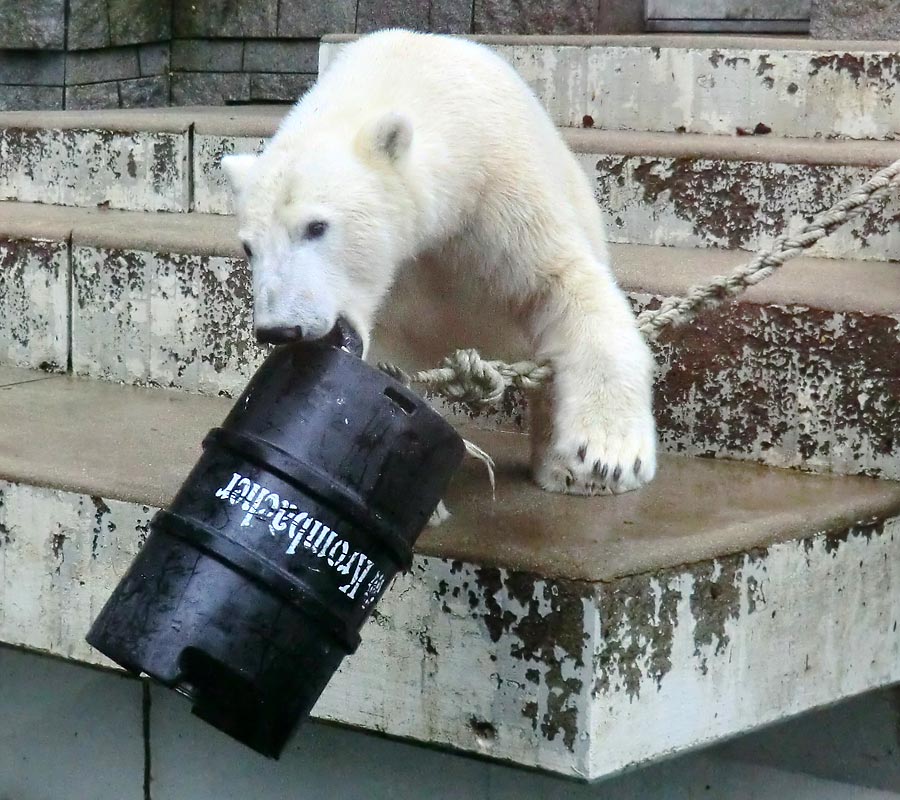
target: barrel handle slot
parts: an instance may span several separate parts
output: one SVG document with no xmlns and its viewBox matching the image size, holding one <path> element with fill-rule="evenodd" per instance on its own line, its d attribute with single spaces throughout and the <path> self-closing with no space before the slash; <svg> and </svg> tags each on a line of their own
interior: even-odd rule
<svg viewBox="0 0 900 800">
<path fill-rule="evenodd" d="M 384 394 L 390 399 L 406 414 L 412 416 L 415 412 L 417 407 L 413 400 L 412 400 L 394 388 L 390 386 L 384 389 Z"/>
</svg>

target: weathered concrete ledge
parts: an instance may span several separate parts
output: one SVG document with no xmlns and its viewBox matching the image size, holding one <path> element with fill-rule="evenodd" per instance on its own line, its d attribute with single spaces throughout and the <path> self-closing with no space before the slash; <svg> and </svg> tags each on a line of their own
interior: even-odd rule
<svg viewBox="0 0 900 800">
<path fill-rule="evenodd" d="M 111 249 L 145 250 L 163 253 L 189 252 L 205 255 L 242 257 L 243 251 L 237 238 L 234 219 L 218 215 L 146 213 L 94 207 L 90 208 L 68 207 L 26 202 L 0 202 L 0 235 L 4 240 L 61 241 L 72 240 L 81 245 L 105 247 Z"/>
<path fill-rule="evenodd" d="M 900 362 L 896 357 L 900 292 L 895 264 L 800 258 L 732 304 L 666 336 L 657 345 L 656 408 L 663 448 L 675 452 L 726 457 L 811 470 L 900 478 L 900 407 Z M 76 373 L 105 379 L 232 395 L 242 388 L 266 352 L 251 337 L 250 275 L 240 254 L 231 218 L 196 214 L 171 215 L 60 208 L 0 203 L 0 347 L 0 363 L 65 371 L 69 362 Z M 375 355 L 417 369 L 438 363 L 452 348 L 473 346 L 490 355 L 514 360 L 528 353 L 512 335 L 517 329 L 499 309 L 461 325 L 456 308 L 485 306 L 485 298 L 463 294 L 448 306 L 445 282 L 410 275 L 401 280 L 376 334 Z M 636 307 L 648 307 L 736 266 L 748 256 L 738 252 L 615 245 L 611 251 L 616 272 Z M 521 428 L 523 399 L 511 397 L 505 422 Z"/>
<path fill-rule="evenodd" d="M 224 133 L 235 131 L 250 135 L 247 131 L 259 130 L 261 135 L 272 135 L 272 120 L 279 120 L 285 113 L 285 106 L 248 105 L 244 106 L 187 106 L 158 108 L 50 111 L 40 110 L 0 112 L 0 127 L 33 131 L 49 129 L 70 131 L 87 130 L 99 130 L 121 133 L 147 132 L 156 133 L 180 133 L 195 125 L 201 128 L 209 119 L 213 120 L 217 131 Z"/>
<path fill-rule="evenodd" d="M 770 35 L 640 33 L 636 34 L 489 34 L 465 35 L 460 37 L 492 45 L 514 46 L 522 45 L 590 47 L 666 47 L 695 49 L 705 48 L 744 50 L 767 49 L 778 51 L 808 50 L 812 52 L 826 52 L 847 49 L 847 39 L 813 39 L 804 36 Z M 885 42 L 881 40 L 852 40 L 853 50 L 857 52 L 879 52 L 885 49 Z M 322 36 L 320 42 L 328 44 L 348 43 L 359 38 L 361 34 L 349 33 L 333 33 Z"/>
<path fill-rule="evenodd" d="M 190 136 L 187 128 L 174 132 L 148 130 L 126 131 L 99 129 L 26 128 L 6 126 L 0 128 L 0 200 L 15 200 L 90 207 L 95 206 L 153 211 L 188 211 L 190 206 L 189 166 L 190 162 Z"/>
<path fill-rule="evenodd" d="M 463 469 L 447 499 L 454 515 L 447 525 L 423 534 L 412 571 L 395 582 L 364 631 L 364 644 L 340 672 L 315 709 L 316 716 L 591 780 L 696 747 L 900 679 L 900 647 L 895 632 L 900 604 L 895 588 L 900 578 L 900 485 L 866 479 L 816 477 L 746 465 L 682 458 L 664 458 L 657 481 L 641 492 L 616 498 L 573 499 L 543 494 L 526 482 L 521 436 L 485 433 L 469 428 L 465 433 L 493 451 L 499 466 L 498 498 L 492 502 L 483 472 L 472 464 Z M 4 370 L 0 377 L 0 641 L 88 663 L 106 663 L 82 641 L 87 627 L 144 539 L 153 508 L 166 502 L 194 460 L 204 431 L 219 421 L 229 405 L 223 400 Z"/>
<path fill-rule="evenodd" d="M 797 39 L 650 35 L 646 36 L 564 37 L 503 36 L 477 37 L 512 65 L 530 85 L 558 125 L 568 127 L 594 126 L 612 130 L 657 131 L 734 135 L 739 128 L 752 132 L 760 122 L 778 136 L 809 138 L 891 139 L 900 133 L 895 109 L 900 95 L 897 79 L 900 57 L 887 43 L 826 42 Z M 320 45 L 319 66 L 322 72 L 349 38 L 325 37 Z"/>
<path fill-rule="evenodd" d="M 203 137 L 213 131 L 219 136 L 269 138 L 286 112 L 284 106 L 240 106 L 86 111 L 28 111 L 0 113 L 0 200 L 15 200 L 91 208 L 101 206 L 124 210 L 186 212 L 194 209 L 191 173 L 194 149 L 202 150 Z M 196 210 L 208 211 L 201 196 Z M 195 147 L 192 138 L 195 131 L 201 139 Z"/>
<path fill-rule="evenodd" d="M 607 235 L 611 241 L 635 244 L 655 244 L 679 247 L 716 247 L 754 251 L 770 246 L 781 232 L 796 230 L 802 223 L 842 199 L 877 171 L 873 167 L 812 165 L 746 161 L 721 161 L 700 157 L 694 158 L 608 155 L 581 153 L 578 159 L 594 183 L 595 196 L 607 219 Z M 872 207 L 860 219 L 843 226 L 810 249 L 811 256 L 889 260 L 900 260 L 900 199 L 894 197 Z M 892 143 L 883 165 L 900 158 L 900 143 Z"/>
<path fill-rule="evenodd" d="M 0 364 L 75 372 L 114 380 L 233 394 L 241 389 L 266 350 L 253 341 L 249 275 L 234 234 L 233 220 L 227 218 L 70 208 L 0 202 Z"/>
<path fill-rule="evenodd" d="M 607 215 L 610 240 L 621 243 L 756 249 L 771 243 L 790 219 L 812 216 L 838 200 L 880 168 L 900 157 L 900 142 L 804 140 L 764 137 L 735 137 L 566 129 L 562 132 L 595 187 L 596 200 Z M 7 160 L 0 164 L 0 198 L 86 207 L 107 206 L 121 209 L 231 214 L 231 194 L 220 168 L 221 158 L 228 153 L 258 151 L 275 129 L 285 110 L 196 108 L 146 112 L 71 112 L 45 112 L 47 127 L 39 127 L 41 114 L 0 113 L 0 152 Z M 816 245 L 814 256 L 884 260 L 900 260 L 900 200 L 892 200 Z"/>
<path fill-rule="evenodd" d="M 770 245 L 792 219 L 805 219 L 825 210 L 877 171 L 900 157 L 900 142 L 805 141 L 759 137 L 729 137 L 564 129 L 563 135 L 594 186 L 596 200 L 606 215 L 608 236 L 612 242 L 687 247 L 719 247 L 755 250 Z M 232 153 L 259 152 L 266 140 L 263 136 L 196 132 L 193 141 L 193 209 L 204 213 L 227 214 L 233 211 L 231 193 L 220 167 L 222 157 Z M 891 200 L 817 244 L 811 254 L 823 257 L 887 260 L 900 260 L 900 200 Z"/>
</svg>

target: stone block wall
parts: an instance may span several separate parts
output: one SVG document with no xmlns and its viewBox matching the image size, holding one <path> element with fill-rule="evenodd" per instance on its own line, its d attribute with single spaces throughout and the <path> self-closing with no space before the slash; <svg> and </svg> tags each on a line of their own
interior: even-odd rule
<svg viewBox="0 0 900 800">
<path fill-rule="evenodd" d="M 401 27 L 450 34 L 485 33 L 594 33 L 639 32 L 643 24 L 643 0 L 501 0 L 175 0 L 173 17 L 172 70 L 172 101 L 175 105 L 293 102 L 317 76 L 317 40 L 326 33 L 364 33 L 388 27 Z"/>
<path fill-rule="evenodd" d="M 0 110 L 82 108 L 139 107 L 167 105 L 170 99 L 169 56 L 172 11 L 171 0 L 0 0 Z"/>
<path fill-rule="evenodd" d="M 303 93 L 317 75 L 317 41 L 324 33 L 362 33 L 393 26 L 456 34 L 583 34 L 634 33 L 644 31 L 645 0 L 0 0 L 0 110 L 121 107 L 200 104 L 290 103 Z M 820 38 L 865 39 L 900 37 L 900 0 L 812 0 L 812 36 Z"/>
<path fill-rule="evenodd" d="M 0 0 L 0 48 L 65 49 L 65 0 Z"/>
<path fill-rule="evenodd" d="M 294 101 L 316 79 L 318 38 L 327 33 L 361 33 L 394 26 L 444 33 L 521 33 L 578 34 L 639 32 L 643 25 L 643 0 L 343 0 L 0 0 L 0 110 L 122 107 L 201 104 L 285 103 Z"/>
<path fill-rule="evenodd" d="M 827 39 L 893 40 L 900 39 L 900 0 L 813 0 L 811 15 L 811 34 L 814 38 Z"/>
<path fill-rule="evenodd" d="M 66 54 L 65 109 L 151 107 L 164 106 L 169 104 L 169 43 L 161 43 L 70 52 Z"/>
<path fill-rule="evenodd" d="M 67 48 L 71 50 L 82 50 L 141 43 L 167 41 L 171 34 L 171 0 L 68 0 Z"/>
<path fill-rule="evenodd" d="M 61 51 L 49 51 L 18 49 L 0 49 L 0 111 L 30 109 L 59 109 L 64 107 L 65 85 L 65 53 Z M 2 22 L 0 22 L 0 35 L 2 35 Z"/>
<path fill-rule="evenodd" d="M 172 86 L 172 101 L 174 105 L 220 105 L 242 103 L 292 102 L 316 79 L 318 39 L 190 39 L 174 39 L 171 54 Z"/>
</svg>

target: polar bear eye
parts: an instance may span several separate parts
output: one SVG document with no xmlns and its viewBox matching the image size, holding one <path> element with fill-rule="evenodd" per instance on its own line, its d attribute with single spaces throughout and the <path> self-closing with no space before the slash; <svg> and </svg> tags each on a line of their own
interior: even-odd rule
<svg viewBox="0 0 900 800">
<path fill-rule="evenodd" d="M 328 223 L 321 220 L 316 220 L 308 223 L 304 232 L 303 238 L 309 240 L 316 239 L 322 237 L 328 228 Z"/>
<path fill-rule="evenodd" d="M 243 248 L 246 256 L 248 260 L 252 259 L 252 250 L 249 244 L 245 242 L 242 242 Z"/>
</svg>

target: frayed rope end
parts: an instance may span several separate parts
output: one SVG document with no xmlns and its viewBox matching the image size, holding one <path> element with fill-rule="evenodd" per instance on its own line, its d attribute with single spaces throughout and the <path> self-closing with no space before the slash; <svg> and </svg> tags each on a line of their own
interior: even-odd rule
<svg viewBox="0 0 900 800">
<path fill-rule="evenodd" d="M 495 463 L 491 456 L 486 451 L 467 439 L 463 439 L 464 444 L 467 455 L 481 461 L 486 467 L 492 490 L 492 499 L 496 500 Z"/>
</svg>

